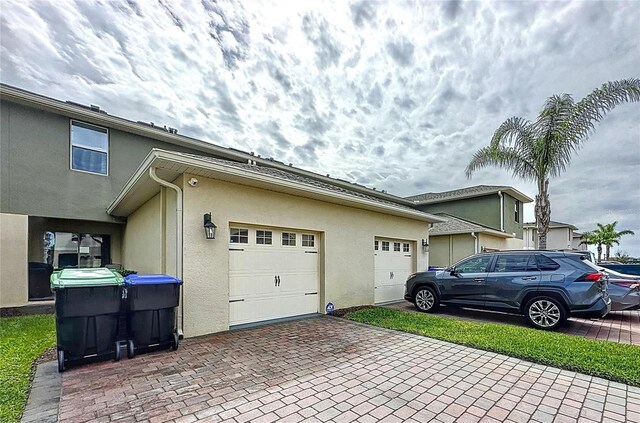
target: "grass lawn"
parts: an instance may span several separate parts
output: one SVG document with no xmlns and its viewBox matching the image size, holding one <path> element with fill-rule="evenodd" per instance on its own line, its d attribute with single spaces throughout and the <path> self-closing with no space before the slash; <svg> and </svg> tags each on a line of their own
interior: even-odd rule
<svg viewBox="0 0 640 423">
<path fill-rule="evenodd" d="M 31 315 L 33 316 L 10 317 L 0 318 L 0 379 L 0 422 L 18 422 L 23 412 L 28 396 L 33 361 L 56 343 L 55 322 L 54 315 Z"/>
<path fill-rule="evenodd" d="M 629 384 L 640 386 L 640 347 L 609 342 L 593 340 L 575 336 L 509 325 L 465 321 L 447 317 L 392 309 L 372 307 L 348 312 L 344 317 L 351 320 L 376 326 L 408 332 L 523 359 L 542 364 L 583 373 Z"/>
</svg>

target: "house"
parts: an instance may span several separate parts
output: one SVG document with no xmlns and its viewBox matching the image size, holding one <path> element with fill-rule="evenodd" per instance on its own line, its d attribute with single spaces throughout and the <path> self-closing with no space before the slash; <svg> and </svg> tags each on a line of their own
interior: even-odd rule
<svg viewBox="0 0 640 423">
<path fill-rule="evenodd" d="M 176 129 L 116 117 L 99 108 L 56 100 L 5 85 L 0 85 L 1 192 L 0 197 L 0 307 L 20 307 L 48 297 L 34 287 L 54 268 L 117 265 L 143 273 L 166 273 L 184 279 L 178 326 L 185 336 L 203 335 L 254 322 L 325 311 L 328 306 L 345 307 L 402 299 L 406 275 L 428 266 L 428 252 L 424 250 L 430 226 L 443 218 L 412 208 L 411 201 L 346 181 L 330 178 L 269 159 L 180 135 Z"/>
<path fill-rule="evenodd" d="M 445 192 L 433 192 L 407 197 L 416 209 L 442 217 L 448 221 L 434 224 L 430 232 L 430 266 L 446 267 L 468 256 L 481 251 L 519 249 L 523 248 L 523 204 L 534 200 L 510 186 L 499 186 L 479 185 Z"/>
<path fill-rule="evenodd" d="M 547 249 L 554 250 L 564 250 L 587 251 L 586 245 L 580 245 L 580 238 L 581 234 L 577 232 L 578 228 L 571 224 L 554 221 L 550 221 L 549 226 L 549 230 L 547 234 Z M 537 223 L 533 222 L 528 222 L 523 225 L 524 231 L 524 249 L 538 249 Z"/>
</svg>

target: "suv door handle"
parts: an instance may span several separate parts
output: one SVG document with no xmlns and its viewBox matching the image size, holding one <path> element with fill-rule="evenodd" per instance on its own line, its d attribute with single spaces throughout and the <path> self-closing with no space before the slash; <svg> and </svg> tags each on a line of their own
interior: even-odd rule
<svg viewBox="0 0 640 423">
<path fill-rule="evenodd" d="M 483 278 L 475 278 L 474 281 L 476 282 L 480 282 L 480 283 L 485 281 L 485 279 Z"/>
<path fill-rule="evenodd" d="M 520 279 L 525 280 L 535 280 L 538 278 L 534 276 L 530 276 L 532 277 L 523 277 Z"/>
</svg>

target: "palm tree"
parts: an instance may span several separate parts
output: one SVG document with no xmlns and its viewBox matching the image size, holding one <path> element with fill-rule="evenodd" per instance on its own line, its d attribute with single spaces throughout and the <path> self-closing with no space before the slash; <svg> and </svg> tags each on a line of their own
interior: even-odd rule
<svg viewBox="0 0 640 423">
<path fill-rule="evenodd" d="M 580 245 L 587 245 L 585 246 L 593 245 L 597 245 L 597 262 L 601 262 L 602 248 L 603 243 L 601 234 L 596 231 L 591 231 L 589 232 L 584 232 L 581 236 L 581 240 Z"/>
<path fill-rule="evenodd" d="M 606 261 L 610 259 L 610 249 L 614 244 L 619 245 L 619 241 L 622 236 L 627 235 L 634 235 L 634 231 L 628 230 L 616 231 L 615 228 L 618 222 L 614 221 L 613 223 L 607 224 L 603 226 L 598 224 L 599 229 L 602 229 L 602 242 L 606 248 L 605 257 Z"/>
<path fill-rule="evenodd" d="M 557 177 L 565 171 L 569 164 L 573 153 L 578 150 L 594 130 L 596 125 L 608 112 L 620 103 L 640 101 L 640 79 L 633 78 L 605 83 L 577 103 L 568 94 L 556 95 L 548 98 L 535 123 L 519 117 L 508 118 L 495 132 L 489 146 L 477 151 L 466 168 L 466 174 L 469 178 L 476 170 L 489 166 L 495 166 L 512 171 L 514 177 L 537 183 L 538 192 L 535 199 L 535 214 L 538 232 L 539 248 L 546 249 L 546 239 L 549 228 L 551 210 L 548 192 L 550 178 Z"/>
</svg>

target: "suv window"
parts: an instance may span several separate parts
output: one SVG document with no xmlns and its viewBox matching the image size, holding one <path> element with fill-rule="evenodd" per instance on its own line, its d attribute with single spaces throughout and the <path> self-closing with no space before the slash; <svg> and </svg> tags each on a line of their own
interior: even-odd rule
<svg viewBox="0 0 640 423">
<path fill-rule="evenodd" d="M 455 270 L 460 273 L 475 273 L 486 272 L 488 266 L 491 261 L 492 257 L 488 255 L 483 256 L 473 257 L 462 261 L 455 265 Z"/>
<path fill-rule="evenodd" d="M 538 271 L 533 255 L 520 254 L 516 255 L 498 254 L 496 262 L 493 272 L 515 272 Z"/>
<path fill-rule="evenodd" d="M 560 265 L 550 258 L 546 256 L 538 254 L 537 253 L 536 257 L 539 269 L 542 271 L 552 271 L 556 270 L 560 268 Z"/>
</svg>

